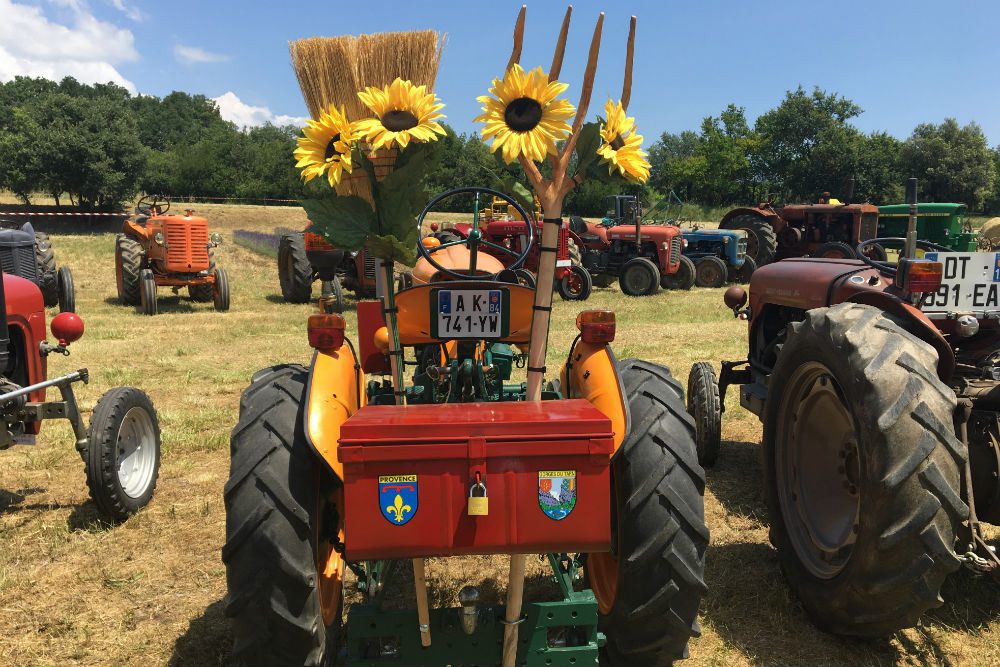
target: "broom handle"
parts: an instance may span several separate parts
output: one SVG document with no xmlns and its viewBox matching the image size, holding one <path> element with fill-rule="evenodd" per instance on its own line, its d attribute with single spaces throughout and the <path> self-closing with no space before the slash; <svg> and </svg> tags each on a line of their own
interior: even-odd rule
<svg viewBox="0 0 1000 667">
<path fill-rule="evenodd" d="M 425 562 L 423 558 L 416 558 L 412 560 L 419 629 L 421 644 L 424 648 L 431 645 L 431 637 L 429 623 L 429 610 L 426 581 L 425 576 Z"/>
<path fill-rule="evenodd" d="M 393 262 L 380 259 L 379 262 L 383 269 L 383 301 L 388 335 L 390 363 L 395 405 L 405 405 L 405 398 L 403 376 L 403 367 L 398 332 L 396 307 L 394 291 L 395 287 L 393 279 Z"/>
<path fill-rule="evenodd" d="M 505 620 L 502 667 L 514 667 L 516 662 L 518 639 L 518 624 L 521 614 L 526 557 L 523 553 L 510 556 L 510 569 L 507 594 L 507 599 Z"/>
</svg>

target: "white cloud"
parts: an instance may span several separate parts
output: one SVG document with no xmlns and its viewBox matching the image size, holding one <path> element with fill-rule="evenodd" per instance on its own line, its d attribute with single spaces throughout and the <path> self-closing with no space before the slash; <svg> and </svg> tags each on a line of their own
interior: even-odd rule
<svg viewBox="0 0 1000 667">
<path fill-rule="evenodd" d="M 114 82 L 135 93 L 136 87 L 115 68 L 119 63 L 136 61 L 138 57 L 131 32 L 95 18 L 81 1 L 67 0 L 57 3 L 69 9 L 72 16 L 72 24 L 64 24 L 49 19 L 38 6 L 18 4 L 10 0 L 0 0 L 0 57 L 0 81 L 8 81 L 19 75 L 41 77 L 57 80 L 71 75 L 83 83 L 99 83 Z"/>
<path fill-rule="evenodd" d="M 126 3 L 125 0 L 109 0 L 110 4 L 116 9 L 124 14 L 128 18 L 136 22 L 140 22 L 146 20 L 146 15 L 139 9 Z"/>
<path fill-rule="evenodd" d="M 174 54 L 177 61 L 183 64 L 210 63 L 224 62 L 229 60 L 230 56 L 223 54 L 213 53 L 197 47 L 181 45 L 174 46 Z"/>
<path fill-rule="evenodd" d="M 230 91 L 213 99 L 219 108 L 222 118 L 235 124 L 241 128 L 259 126 L 268 123 L 279 126 L 288 125 L 305 125 L 306 118 L 287 115 L 276 115 L 267 107 L 247 105 L 234 92 Z"/>
</svg>

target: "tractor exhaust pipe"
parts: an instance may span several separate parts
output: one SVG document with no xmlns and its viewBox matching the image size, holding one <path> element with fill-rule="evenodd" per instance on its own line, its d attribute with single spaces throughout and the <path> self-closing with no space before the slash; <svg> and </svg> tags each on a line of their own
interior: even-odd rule
<svg viewBox="0 0 1000 667">
<path fill-rule="evenodd" d="M 909 215 L 906 239 L 904 250 L 904 256 L 908 258 L 912 258 L 916 257 L 917 226 L 917 178 L 908 178 L 906 188 L 906 201 L 909 206 Z"/>
<path fill-rule="evenodd" d="M 844 200 L 846 204 L 852 204 L 855 190 L 856 181 L 854 176 L 850 176 L 846 182 Z"/>
</svg>

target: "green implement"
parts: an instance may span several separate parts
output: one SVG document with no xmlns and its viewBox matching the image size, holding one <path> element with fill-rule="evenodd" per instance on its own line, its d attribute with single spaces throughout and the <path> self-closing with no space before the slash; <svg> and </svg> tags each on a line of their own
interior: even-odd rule
<svg viewBox="0 0 1000 667">
<path fill-rule="evenodd" d="M 967 209 L 966 205 L 957 203 L 922 203 L 918 205 L 917 226 L 917 238 L 950 248 L 959 252 L 975 252 L 977 248 L 975 235 L 966 219 Z M 906 204 L 879 206 L 878 237 L 905 237 L 910 207 Z"/>
</svg>

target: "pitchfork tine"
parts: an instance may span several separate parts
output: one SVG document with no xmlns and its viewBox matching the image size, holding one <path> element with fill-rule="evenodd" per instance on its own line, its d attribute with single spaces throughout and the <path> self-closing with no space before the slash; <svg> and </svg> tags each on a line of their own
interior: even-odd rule
<svg viewBox="0 0 1000 667">
<path fill-rule="evenodd" d="M 513 38 L 513 50 L 505 72 L 511 68 L 514 64 L 519 62 L 521 56 L 523 41 L 525 16 L 526 12 L 526 5 L 522 5 L 516 21 Z"/>
<path fill-rule="evenodd" d="M 568 32 L 573 6 L 569 5 L 566 11 L 559 35 L 553 58 L 552 64 L 549 73 L 549 81 L 553 81 L 557 80 L 560 74 L 565 51 Z"/>
<path fill-rule="evenodd" d="M 583 124 L 586 118 L 592 94 L 599 53 L 603 23 L 605 14 L 601 12 L 597 21 L 591 43 L 578 106 L 571 133 L 564 145 L 559 158 L 564 165 L 568 165 L 569 157 L 573 151 Z"/>
<path fill-rule="evenodd" d="M 627 48 L 624 78 L 621 102 L 623 109 L 627 111 L 631 96 L 634 53 L 634 48 L 636 24 L 636 18 L 633 14 L 630 19 L 630 25 L 629 34 L 627 42 Z"/>
</svg>

